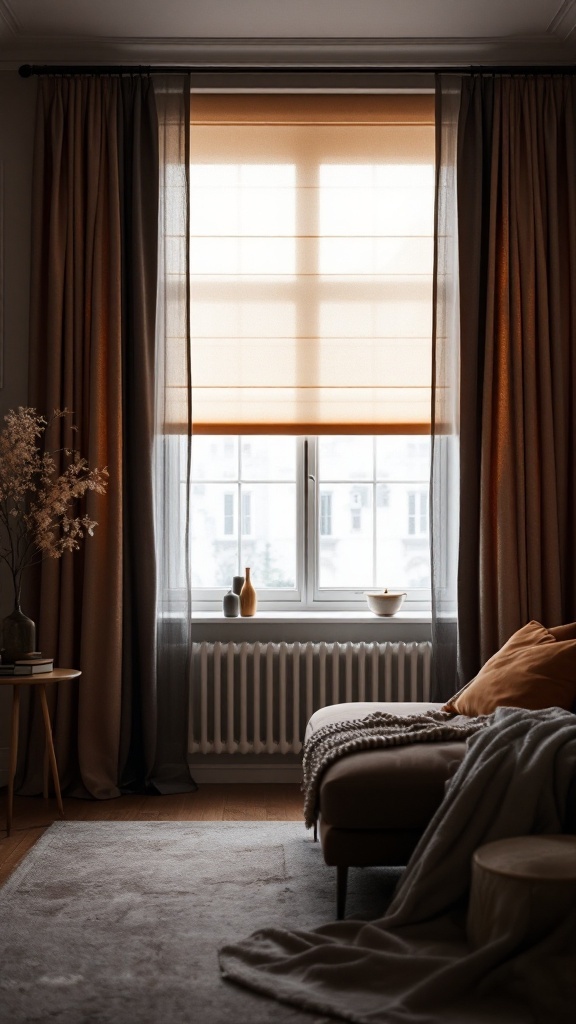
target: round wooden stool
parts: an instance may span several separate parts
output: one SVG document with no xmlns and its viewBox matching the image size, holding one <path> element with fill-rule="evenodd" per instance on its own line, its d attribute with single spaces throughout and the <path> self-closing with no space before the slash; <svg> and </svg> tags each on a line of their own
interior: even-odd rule
<svg viewBox="0 0 576 1024">
<path fill-rule="evenodd" d="M 576 836 L 562 835 L 540 835 L 509 838 L 487 844 L 475 851 L 472 861 L 472 881 L 466 933 L 472 945 L 477 948 L 501 938 L 505 935 L 520 942 L 532 942 L 548 934 L 564 921 L 568 915 L 576 911 Z"/>
</svg>

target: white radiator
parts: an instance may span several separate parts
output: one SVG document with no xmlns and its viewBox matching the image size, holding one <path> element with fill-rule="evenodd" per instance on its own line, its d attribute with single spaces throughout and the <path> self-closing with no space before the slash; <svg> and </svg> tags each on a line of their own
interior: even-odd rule
<svg viewBox="0 0 576 1024">
<path fill-rule="evenodd" d="M 321 707 L 346 701 L 430 701 L 430 642 L 344 643 L 203 643 L 193 643 L 190 687 L 189 754 L 298 754 L 301 750 L 306 724 L 313 712 Z"/>
</svg>

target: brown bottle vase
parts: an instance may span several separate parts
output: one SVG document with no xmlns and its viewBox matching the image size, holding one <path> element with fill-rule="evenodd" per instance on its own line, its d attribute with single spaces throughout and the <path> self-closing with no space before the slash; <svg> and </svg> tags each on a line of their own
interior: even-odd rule
<svg viewBox="0 0 576 1024">
<path fill-rule="evenodd" d="M 246 567 L 245 574 L 245 580 L 240 593 L 240 614 L 244 617 L 250 617 L 255 615 L 257 607 L 257 594 L 252 584 L 250 576 L 251 569 Z"/>
</svg>

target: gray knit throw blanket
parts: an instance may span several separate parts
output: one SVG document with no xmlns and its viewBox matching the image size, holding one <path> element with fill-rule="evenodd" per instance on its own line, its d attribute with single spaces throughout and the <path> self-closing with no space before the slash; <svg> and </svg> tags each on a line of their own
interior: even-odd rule
<svg viewBox="0 0 576 1024">
<path fill-rule="evenodd" d="M 492 716 L 481 716 L 469 718 L 454 716 L 442 711 L 428 711 L 420 714 L 401 716 L 378 711 L 358 719 L 327 724 L 312 735 L 305 745 L 303 753 L 303 769 L 304 815 L 306 827 L 311 828 L 317 822 L 319 785 L 323 774 L 330 765 L 343 756 L 368 749 L 423 743 L 462 741 L 473 735 L 492 721 Z"/>
</svg>

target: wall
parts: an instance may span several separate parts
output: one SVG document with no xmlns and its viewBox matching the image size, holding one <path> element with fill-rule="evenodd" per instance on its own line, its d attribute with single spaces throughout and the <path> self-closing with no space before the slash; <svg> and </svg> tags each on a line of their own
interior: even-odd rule
<svg viewBox="0 0 576 1024">
<path fill-rule="evenodd" d="M 36 79 L 21 80 L 16 71 L 2 71 L 0 75 L 0 165 L 3 182 L 3 192 L 0 208 L 0 220 L 3 225 L 2 251 L 3 281 L 0 285 L 0 329 L 3 333 L 3 386 L 0 390 L 0 426 L 7 410 L 27 403 L 28 330 L 32 154 L 36 87 Z M 6 782 L 9 732 L 10 687 L 3 686 L 0 690 L 0 785 Z M 11 591 L 4 576 L 0 573 L 0 619 L 11 611 Z"/>
</svg>

